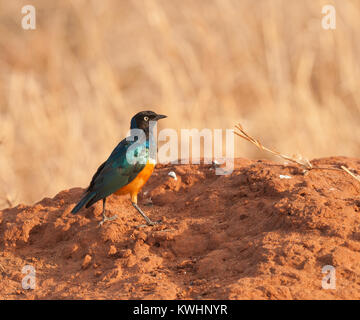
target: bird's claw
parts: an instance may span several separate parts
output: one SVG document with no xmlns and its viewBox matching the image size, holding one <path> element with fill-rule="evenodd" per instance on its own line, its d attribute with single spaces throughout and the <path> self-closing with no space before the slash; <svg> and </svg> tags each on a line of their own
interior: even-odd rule
<svg viewBox="0 0 360 320">
<path fill-rule="evenodd" d="M 115 215 L 111 217 L 108 217 L 104 215 L 102 220 L 99 224 L 99 226 L 102 226 L 104 222 L 108 221 L 112 221 L 118 218 L 118 217 L 119 216 Z"/>
<path fill-rule="evenodd" d="M 161 220 L 155 221 L 150 221 L 152 220 L 148 221 L 146 222 L 148 223 L 139 225 L 135 228 L 143 228 L 149 226 L 154 226 L 162 223 L 162 221 Z"/>
</svg>

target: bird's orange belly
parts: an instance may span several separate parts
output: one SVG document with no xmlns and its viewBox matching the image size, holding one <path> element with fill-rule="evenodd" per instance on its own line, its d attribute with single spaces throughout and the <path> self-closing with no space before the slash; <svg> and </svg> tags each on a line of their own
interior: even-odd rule
<svg viewBox="0 0 360 320">
<path fill-rule="evenodd" d="M 120 195 L 128 194 L 129 193 L 132 195 L 136 195 L 139 191 L 144 185 L 150 177 L 154 169 L 155 164 L 151 163 L 147 163 L 144 168 L 140 172 L 135 179 L 130 182 L 130 183 L 116 191 L 115 194 Z"/>
</svg>

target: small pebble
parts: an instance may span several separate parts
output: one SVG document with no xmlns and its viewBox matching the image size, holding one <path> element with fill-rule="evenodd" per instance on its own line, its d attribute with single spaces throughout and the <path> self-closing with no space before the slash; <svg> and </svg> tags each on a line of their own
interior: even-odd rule
<svg viewBox="0 0 360 320">
<path fill-rule="evenodd" d="M 171 171 L 167 174 L 174 179 L 176 182 L 177 178 L 176 173 L 173 171 Z"/>
<path fill-rule="evenodd" d="M 212 163 L 213 167 L 219 167 L 220 164 L 219 163 L 217 160 L 213 160 Z"/>
<path fill-rule="evenodd" d="M 115 255 L 117 252 L 117 250 L 115 246 L 113 245 L 111 245 L 108 252 L 108 255 L 111 256 Z"/>
<path fill-rule="evenodd" d="M 286 175 L 279 175 L 280 179 L 290 179 L 293 177 Z"/>
<path fill-rule="evenodd" d="M 92 258 L 88 253 L 84 258 L 81 268 L 84 269 L 88 268 L 91 262 Z"/>
</svg>

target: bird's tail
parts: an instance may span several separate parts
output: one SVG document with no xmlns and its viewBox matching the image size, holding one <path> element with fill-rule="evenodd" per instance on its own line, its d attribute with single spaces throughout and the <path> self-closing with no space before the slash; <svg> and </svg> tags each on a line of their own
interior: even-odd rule
<svg viewBox="0 0 360 320">
<path fill-rule="evenodd" d="M 96 192 L 91 192 L 93 193 L 86 193 L 81 199 L 76 206 L 72 209 L 71 213 L 76 214 L 82 207 L 88 203 L 89 203 L 89 201 L 93 199 L 96 194 Z"/>
</svg>

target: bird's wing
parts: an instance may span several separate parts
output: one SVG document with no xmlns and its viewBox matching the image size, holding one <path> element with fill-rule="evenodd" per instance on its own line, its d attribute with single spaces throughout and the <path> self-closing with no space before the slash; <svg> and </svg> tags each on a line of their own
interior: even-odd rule
<svg viewBox="0 0 360 320">
<path fill-rule="evenodd" d="M 115 192 L 132 181 L 145 166 L 148 156 L 148 150 L 145 143 L 137 146 L 133 151 L 132 155 L 130 155 L 131 160 L 129 164 L 126 154 L 128 149 L 134 142 L 123 139 L 114 150 L 109 157 L 98 169 L 93 177 L 89 186 L 87 192 L 91 193 L 95 192 L 96 194 L 86 206 L 87 208 L 99 200 L 104 198 Z"/>
</svg>

